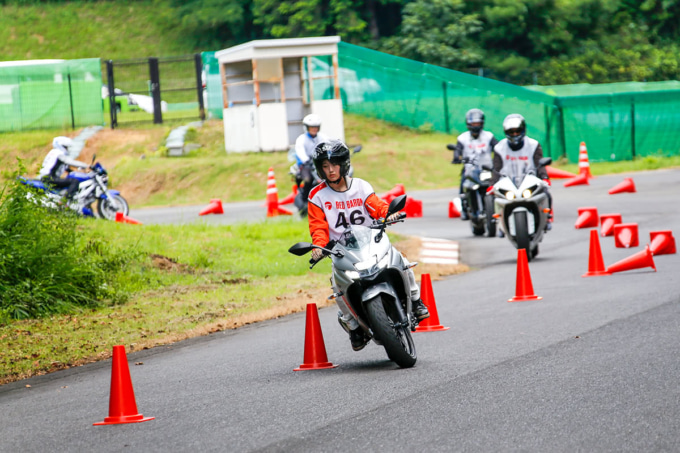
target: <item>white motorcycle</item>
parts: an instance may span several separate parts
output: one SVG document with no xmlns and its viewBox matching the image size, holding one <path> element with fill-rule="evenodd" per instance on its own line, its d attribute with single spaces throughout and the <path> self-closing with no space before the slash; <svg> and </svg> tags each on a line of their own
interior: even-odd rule
<svg viewBox="0 0 680 453">
<path fill-rule="evenodd" d="M 417 358 L 415 346 L 411 334 L 416 329 L 417 323 L 412 314 L 409 279 L 407 270 L 418 263 L 405 264 L 400 253 L 393 248 L 385 232 L 386 226 L 401 221 L 406 215 L 402 212 L 399 219 L 392 222 L 378 221 L 369 227 L 361 225 L 352 225 L 345 231 L 340 239 L 324 248 L 303 241 L 290 247 L 289 252 L 298 256 L 304 255 L 314 248 L 323 249 L 325 256 L 332 256 L 333 270 L 331 281 L 334 292 L 328 299 L 342 298 L 347 304 L 356 320 L 366 336 L 384 347 L 389 358 L 402 368 L 407 368 L 415 365 Z M 407 197 L 403 195 L 394 199 L 390 204 L 387 217 L 403 208 Z M 319 261 L 311 261 L 312 267 Z"/>
<path fill-rule="evenodd" d="M 546 182 L 537 177 L 533 169 L 521 175 L 511 177 L 503 174 L 501 178 L 493 187 L 495 215 L 500 217 L 500 225 L 505 235 L 516 249 L 525 249 L 529 262 L 539 254 L 539 244 L 542 240 L 548 223 L 548 217 L 550 213 L 549 200 L 546 190 L 548 186 Z M 544 157 L 539 162 L 540 168 L 549 165 L 553 160 L 549 157 Z M 484 166 L 486 170 L 491 170 L 489 166 Z"/>
</svg>

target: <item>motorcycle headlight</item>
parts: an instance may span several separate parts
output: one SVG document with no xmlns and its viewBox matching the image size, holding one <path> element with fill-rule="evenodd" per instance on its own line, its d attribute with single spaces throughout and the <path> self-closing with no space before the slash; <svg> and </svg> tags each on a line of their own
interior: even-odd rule
<svg viewBox="0 0 680 453">
<path fill-rule="evenodd" d="M 475 184 L 474 186 L 473 184 L 472 190 L 476 191 L 477 190 L 479 189 L 479 184 Z"/>
<path fill-rule="evenodd" d="M 532 195 L 532 190 L 528 189 L 525 189 L 522 193 L 522 197 L 526 199 L 531 197 Z"/>
<path fill-rule="evenodd" d="M 490 179 L 491 179 L 492 175 L 491 172 L 487 171 L 482 171 L 480 174 L 480 180 L 482 181 L 486 181 Z"/>
<path fill-rule="evenodd" d="M 516 197 L 515 193 L 512 191 L 507 191 L 505 194 L 506 198 L 509 200 L 514 200 Z"/>
<path fill-rule="evenodd" d="M 345 271 L 346 276 L 351 279 L 354 280 L 356 280 L 360 278 L 360 276 L 359 272 L 355 271 Z"/>
</svg>

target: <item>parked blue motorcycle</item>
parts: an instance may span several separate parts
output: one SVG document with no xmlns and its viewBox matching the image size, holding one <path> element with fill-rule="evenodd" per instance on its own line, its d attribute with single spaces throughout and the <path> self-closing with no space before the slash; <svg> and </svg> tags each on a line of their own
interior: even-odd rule
<svg viewBox="0 0 680 453">
<path fill-rule="evenodd" d="M 121 212 L 125 215 L 129 215 L 129 207 L 127 201 L 121 196 L 119 190 L 108 190 L 108 173 L 99 162 L 92 164 L 89 172 L 81 172 L 73 171 L 69 172 L 67 178 L 79 180 L 79 188 L 70 203 L 76 203 L 82 207 L 78 212 L 84 216 L 94 217 L 94 212 L 92 204 L 96 202 L 96 209 L 100 219 L 115 220 L 116 212 Z M 57 189 L 49 186 L 41 179 L 30 179 L 21 177 L 20 182 L 44 192 L 45 194 L 42 204 L 48 207 L 57 208 L 63 204 L 65 189 Z"/>
</svg>

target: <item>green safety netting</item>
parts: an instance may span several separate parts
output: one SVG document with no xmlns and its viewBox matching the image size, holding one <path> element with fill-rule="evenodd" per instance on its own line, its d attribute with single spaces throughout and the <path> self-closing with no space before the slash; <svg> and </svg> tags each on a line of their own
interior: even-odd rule
<svg viewBox="0 0 680 453">
<path fill-rule="evenodd" d="M 81 60 L 55 61 L 28 63 L 6 63 L 0 66 L 0 131 L 17 131 L 33 129 L 58 128 L 68 128 L 103 124 L 102 83 L 100 59 L 82 59 Z"/>
<path fill-rule="evenodd" d="M 380 119 L 409 127 L 455 134 L 465 131 L 464 114 L 470 108 L 481 108 L 486 114 L 486 127 L 499 139 L 503 138 L 502 121 L 509 113 L 520 113 L 526 118 L 528 135 L 538 140 L 543 145 L 544 155 L 556 158 L 565 157 L 571 162 L 577 162 L 580 142 L 586 142 L 590 161 L 628 160 L 635 157 L 660 154 L 669 155 L 680 154 L 680 135 L 673 132 L 680 126 L 680 86 L 679 81 L 613 83 L 592 85 L 586 84 L 522 87 L 435 66 L 340 42 L 338 46 L 340 94 L 346 111 Z M 208 110 L 211 117 L 222 118 L 222 97 L 218 63 L 213 52 L 203 52 L 206 74 Z M 330 87 L 316 85 L 330 81 L 315 82 L 314 91 L 316 96 L 324 97 L 333 96 Z M 316 68 L 332 67 L 330 57 L 314 57 Z"/>
</svg>

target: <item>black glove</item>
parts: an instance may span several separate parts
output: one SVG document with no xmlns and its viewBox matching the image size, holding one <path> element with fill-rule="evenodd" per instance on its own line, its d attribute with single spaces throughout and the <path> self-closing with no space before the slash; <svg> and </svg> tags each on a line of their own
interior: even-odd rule
<svg viewBox="0 0 680 453">
<path fill-rule="evenodd" d="M 454 164 L 461 164 L 462 162 L 462 160 L 458 157 L 454 157 L 453 161 L 451 162 Z"/>
</svg>

